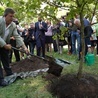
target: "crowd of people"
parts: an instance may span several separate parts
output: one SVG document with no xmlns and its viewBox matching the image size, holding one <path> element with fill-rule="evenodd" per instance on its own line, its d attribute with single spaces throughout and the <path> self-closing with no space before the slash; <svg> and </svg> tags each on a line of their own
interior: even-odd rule
<svg viewBox="0 0 98 98">
<path fill-rule="evenodd" d="M 53 51 L 62 54 L 63 52 L 63 47 L 64 45 L 68 45 L 68 54 L 71 55 L 77 55 L 78 60 L 82 59 L 81 58 L 81 52 L 82 48 L 81 41 L 81 26 L 80 19 L 79 15 L 75 14 L 75 15 L 72 19 L 68 20 L 67 21 L 68 13 L 66 16 L 62 16 L 55 24 L 51 21 L 49 20 L 46 21 L 41 18 L 43 17 L 38 17 L 38 21 L 34 23 L 34 22 L 29 23 L 31 24 L 26 24 L 24 25 L 24 29 L 21 29 L 19 26 L 19 21 L 15 18 L 14 17 L 14 10 L 10 8 L 6 8 L 8 9 L 5 9 L 4 14 L 1 18 L 0 16 L 0 62 L 2 62 L 2 64 L 1 66 L 0 64 L 0 86 L 5 86 L 7 85 L 6 81 L 4 81 L 2 66 L 3 65 L 3 67 L 5 71 L 7 76 L 12 75 L 13 73 L 9 65 L 12 61 L 12 57 L 13 51 L 16 59 L 16 62 L 21 61 L 19 60 L 24 59 L 24 53 L 20 52 L 19 51 L 14 49 L 12 51 L 12 47 L 19 48 L 17 49 L 22 49 L 26 52 L 27 56 L 29 52 L 32 54 L 45 58 L 45 53 L 47 52 L 51 52 Z M 84 26 L 84 32 L 85 50 L 85 55 L 87 54 L 89 46 L 91 49 L 92 54 L 94 51 L 95 45 L 97 51 L 96 55 L 98 55 L 98 23 L 95 23 L 97 24 L 91 22 L 85 17 L 83 18 Z M 63 38 L 63 39 L 61 38 L 62 34 L 62 30 L 61 29 L 62 27 L 67 29 L 64 31 Z M 56 36 L 56 38 L 53 37 Z M 53 48 L 52 46 L 53 43 Z M 36 55 L 35 53 L 36 50 Z M 77 47 L 76 45 L 77 43 Z"/>
<path fill-rule="evenodd" d="M 31 30 L 31 25 L 29 29 L 28 27 L 27 33 L 28 32 L 27 34 L 23 32 L 22 35 L 22 37 L 24 33 L 25 35 L 25 37 L 23 37 L 24 41 L 27 47 L 27 42 L 31 53 L 34 54 L 34 49 L 36 48 L 37 55 L 43 57 L 45 57 L 45 53 L 54 50 L 52 51 L 57 52 L 61 54 L 63 53 L 63 47 L 64 45 L 68 45 L 68 54 L 78 55 L 77 56 L 78 60 L 82 59 L 81 58 L 81 52 L 82 48 L 81 39 L 81 26 L 80 19 L 79 15 L 75 14 L 73 18 L 69 20 L 67 20 L 68 14 L 65 15 L 67 16 L 63 16 L 54 23 L 53 23 L 49 20 L 44 21 L 43 19 L 42 21 L 42 17 L 40 17 L 38 18 L 38 22 L 34 23 L 33 24 L 32 29 L 33 29 L 31 33 L 29 30 L 30 28 Z M 97 44 L 98 44 L 97 40 L 98 34 L 97 29 L 98 29 L 97 25 L 98 25 L 97 23 L 91 22 L 85 17 L 83 18 L 84 26 L 84 34 L 85 50 L 85 55 L 86 55 L 88 51 L 88 47 L 90 47 L 93 54 L 94 51 L 95 45 L 97 50 L 97 56 L 98 54 L 98 49 Z M 64 29 L 65 27 L 65 31 L 62 32 L 62 26 Z M 62 34 L 63 32 L 63 40 L 62 38 Z M 52 43 L 53 45 L 53 50 L 52 47 Z M 56 36 L 55 38 L 53 37 Z M 32 41 L 29 40 L 31 39 Z"/>
</svg>

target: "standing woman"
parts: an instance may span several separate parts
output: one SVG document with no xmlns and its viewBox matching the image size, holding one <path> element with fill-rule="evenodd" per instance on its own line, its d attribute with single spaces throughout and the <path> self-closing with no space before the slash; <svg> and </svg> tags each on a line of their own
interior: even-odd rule
<svg viewBox="0 0 98 98">
<path fill-rule="evenodd" d="M 50 51 L 51 53 L 52 49 L 52 44 L 53 40 L 52 39 L 52 26 L 50 21 L 47 21 L 47 28 L 48 28 L 46 33 L 45 31 L 45 41 L 46 51 Z"/>
</svg>

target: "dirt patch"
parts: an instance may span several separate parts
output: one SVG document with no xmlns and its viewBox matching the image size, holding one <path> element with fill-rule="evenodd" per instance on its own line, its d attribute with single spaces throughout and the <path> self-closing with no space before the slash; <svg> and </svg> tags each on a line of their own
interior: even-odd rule
<svg viewBox="0 0 98 98">
<path fill-rule="evenodd" d="M 48 62 L 42 59 L 37 58 L 32 56 L 33 57 L 28 58 L 30 59 L 27 58 L 18 62 L 12 63 L 10 64 L 13 72 L 15 73 L 16 71 L 17 73 L 22 72 L 35 71 L 35 70 L 47 68 L 49 67 Z"/>
<path fill-rule="evenodd" d="M 59 65 L 56 63 L 54 58 L 48 56 L 44 59 L 36 56 L 32 56 L 29 58 L 27 58 L 18 62 L 12 63 L 10 65 L 11 67 L 13 72 L 15 73 L 24 72 L 35 71 L 39 69 L 41 69 L 48 68 L 47 74 L 48 73 L 52 74 L 56 76 L 60 76 L 62 71 L 63 67 Z"/>
<path fill-rule="evenodd" d="M 94 76 L 88 75 L 83 75 L 83 76 L 79 81 L 76 77 L 76 75 L 68 74 L 70 75 L 65 75 L 60 77 L 62 71 L 62 67 L 58 66 L 59 65 L 54 62 L 55 61 L 51 60 L 51 58 L 49 63 L 47 60 L 40 59 L 32 56 L 32 57 L 28 58 L 30 59 L 27 58 L 18 62 L 10 64 L 12 68 L 12 70 L 15 74 L 16 71 L 17 73 L 22 72 L 34 71 L 36 70 L 45 68 L 49 68 L 48 73 L 43 76 L 43 78 L 46 78 L 44 79 L 50 81 L 50 84 L 48 86 L 48 90 L 54 95 L 52 96 L 57 96 L 57 98 L 98 98 L 98 80 L 93 77 Z"/>
<path fill-rule="evenodd" d="M 72 74 L 68 75 L 65 75 L 59 78 L 54 79 L 54 80 L 52 79 L 51 83 L 48 87 L 50 88 L 48 88 L 51 93 L 55 96 L 57 96 L 57 98 L 98 98 L 98 80 L 96 79 L 92 76 L 88 75 L 84 75 L 83 78 L 80 79 L 80 80 L 76 78 L 76 75 L 71 75 Z"/>
</svg>

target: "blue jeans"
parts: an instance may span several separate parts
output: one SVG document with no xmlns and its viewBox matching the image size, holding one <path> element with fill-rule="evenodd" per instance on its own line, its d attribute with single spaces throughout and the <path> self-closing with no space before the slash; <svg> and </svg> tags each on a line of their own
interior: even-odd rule
<svg viewBox="0 0 98 98">
<path fill-rule="evenodd" d="M 80 34 L 78 32 L 72 31 L 71 35 L 72 43 L 72 54 L 77 54 L 78 53 L 79 55 L 80 51 L 80 47 L 81 43 Z M 77 52 L 76 49 L 76 39 L 77 41 Z"/>
</svg>

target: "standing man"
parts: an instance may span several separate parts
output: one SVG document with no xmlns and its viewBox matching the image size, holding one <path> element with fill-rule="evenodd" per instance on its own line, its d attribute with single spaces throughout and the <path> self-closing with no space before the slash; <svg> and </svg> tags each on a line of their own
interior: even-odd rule
<svg viewBox="0 0 98 98">
<path fill-rule="evenodd" d="M 10 37 L 12 36 L 16 39 L 16 43 L 17 47 L 21 47 L 26 51 L 24 52 L 28 53 L 28 50 L 24 44 L 23 40 L 22 39 L 19 35 L 17 31 L 16 25 L 13 21 L 14 15 L 15 13 L 13 9 L 9 8 L 7 8 L 6 10 L 5 8 L 4 14 L 1 18 L 0 16 L 0 61 L 1 62 L 2 62 L 2 65 L 4 66 L 1 66 L 1 64 L 0 62 L 0 81 L 0 86 L 6 86 L 9 84 L 5 81 L 4 80 L 2 67 L 4 68 L 5 71 L 7 76 L 11 75 L 13 74 L 11 69 L 9 65 L 9 58 L 8 53 L 9 55 L 9 50 L 11 50 L 11 45 L 9 44 L 10 42 Z"/>
<path fill-rule="evenodd" d="M 38 20 L 39 21 L 35 23 L 35 36 L 37 49 L 37 55 L 40 56 L 45 57 L 45 32 L 47 32 L 47 24 L 44 22 L 43 22 L 41 17 L 39 17 Z M 42 51 L 42 55 L 41 53 Z"/>
<path fill-rule="evenodd" d="M 35 24 L 34 23 L 30 23 L 30 28 L 28 30 L 29 35 L 28 33 L 29 39 L 30 51 L 33 55 L 34 53 L 34 49 L 36 45 L 35 34 Z"/>
</svg>

